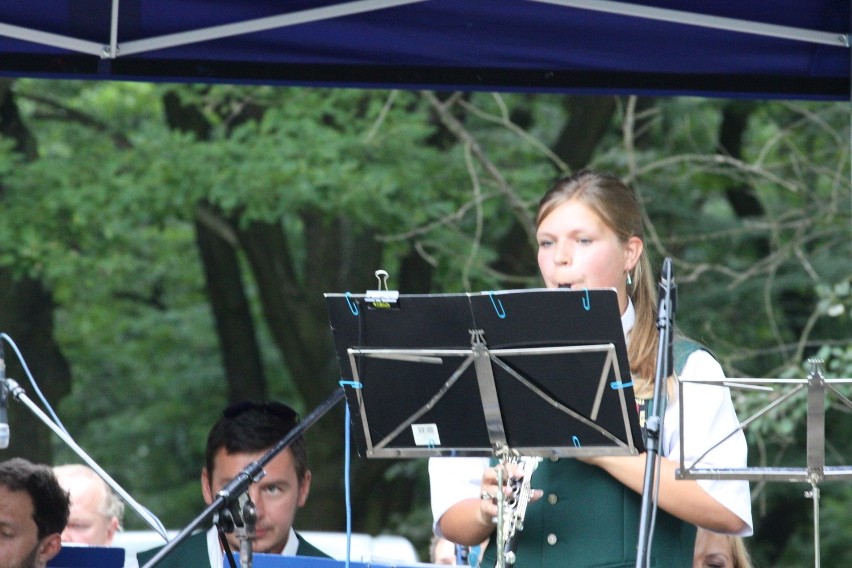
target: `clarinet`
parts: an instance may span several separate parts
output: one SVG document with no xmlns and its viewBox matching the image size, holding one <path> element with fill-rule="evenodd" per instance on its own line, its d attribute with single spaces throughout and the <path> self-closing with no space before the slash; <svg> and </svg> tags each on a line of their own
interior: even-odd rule
<svg viewBox="0 0 852 568">
<path fill-rule="evenodd" d="M 523 526 L 525 515 L 532 489 L 530 484 L 533 473 L 542 459 L 541 457 L 523 457 L 511 459 L 511 463 L 517 463 L 523 466 L 524 475 L 523 479 L 513 479 L 510 483 L 511 495 L 506 497 L 503 503 L 503 509 L 501 513 L 503 518 L 501 537 L 498 541 L 498 546 L 503 542 L 503 558 L 506 565 L 510 566 L 514 565 L 516 558 L 515 552 L 518 542 L 519 532 L 523 530 Z"/>
</svg>

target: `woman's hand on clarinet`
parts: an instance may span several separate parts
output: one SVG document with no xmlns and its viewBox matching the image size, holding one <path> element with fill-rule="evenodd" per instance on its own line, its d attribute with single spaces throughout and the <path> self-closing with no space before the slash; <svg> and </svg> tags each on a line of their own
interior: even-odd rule
<svg viewBox="0 0 852 568">
<path fill-rule="evenodd" d="M 502 488 L 504 499 L 512 497 L 513 491 L 511 486 L 513 480 L 522 480 L 525 472 L 520 464 L 507 463 L 487 468 L 483 473 L 480 491 L 480 516 L 484 522 L 493 523 L 499 512 L 498 496 L 500 491 L 498 483 L 498 468 L 502 468 Z M 542 490 L 532 489 L 530 495 L 530 503 L 537 501 L 543 494 Z"/>
</svg>

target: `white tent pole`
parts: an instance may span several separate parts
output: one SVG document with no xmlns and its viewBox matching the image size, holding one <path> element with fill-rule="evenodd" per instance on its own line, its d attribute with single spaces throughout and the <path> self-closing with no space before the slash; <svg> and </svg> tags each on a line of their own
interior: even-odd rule
<svg viewBox="0 0 852 568">
<path fill-rule="evenodd" d="M 73 51 L 99 56 L 103 55 L 104 47 L 102 43 L 93 42 L 27 28 L 8 24 L 0 23 L 0 36 L 4 36 L 22 40 L 29 42 L 67 49 Z"/>
<path fill-rule="evenodd" d="M 122 56 L 182 45 L 289 26 L 323 20 L 332 18 L 422 2 L 428 0 L 360 0 L 351 2 L 264 18 L 165 35 L 157 37 L 123 43 L 120 48 Z"/>
<path fill-rule="evenodd" d="M 850 47 L 850 35 L 797 28 L 675 10 L 656 8 L 607 0 L 527 0 L 536 2 L 698 26 L 827 45 Z M 126 55 L 236 35 L 261 31 L 426 1 L 422 0 L 359 0 L 337 5 L 195 30 L 129 42 L 120 46 L 121 55 Z M 119 50 L 117 34 L 119 0 L 113 0 L 110 45 L 39 31 L 34 29 L 0 23 L 0 35 L 22 40 L 104 57 L 116 58 Z"/>
<path fill-rule="evenodd" d="M 332 18 L 422 2 L 429 0 L 361 0 L 320 8 L 195 30 L 128 42 L 119 46 L 117 34 L 119 9 L 119 0 L 113 0 L 109 45 L 41 31 L 20 26 L 0 23 L 0 35 L 33 43 L 41 44 L 93 55 L 104 58 L 115 58 L 119 55 L 127 55 L 237 35 L 323 20 Z"/>
<path fill-rule="evenodd" d="M 849 36 L 844 34 L 825 32 L 723 17 L 699 14 L 692 12 L 658 8 L 607 0 L 528 0 L 530 1 L 616 14 L 724 30 L 828 45 L 849 47 Z"/>
</svg>

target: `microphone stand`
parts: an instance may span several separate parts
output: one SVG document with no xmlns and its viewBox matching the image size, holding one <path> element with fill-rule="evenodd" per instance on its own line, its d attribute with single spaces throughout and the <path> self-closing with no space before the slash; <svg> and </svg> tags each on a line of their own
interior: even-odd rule
<svg viewBox="0 0 852 568">
<path fill-rule="evenodd" d="M 654 498 L 656 468 L 664 416 L 665 385 L 671 373 L 673 358 L 673 337 L 674 315 L 676 308 L 676 286 L 673 280 L 672 258 L 666 257 L 663 262 L 661 276 L 657 325 L 659 332 L 659 340 L 656 367 L 654 391 L 651 410 L 646 417 L 646 459 L 642 497 L 637 551 L 636 568 L 647 568 L 650 564 L 652 509 L 656 504 Z"/>
<path fill-rule="evenodd" d="M 301 421 L 266 453 L 256 461 L 249 464 L 233 479 L 220 490 L 210 505 L 205 509 L 183 529 L 141 568 L 151 568 L 164 558 L 206 520 L 216 513 L 219 518 L 230 513 L 217 514 L 220 511 L 240 512 L 241 507 L 233 505 L 234 498 L 239 499 L 241 495 L 246 493 L 250 484 L 260 480 L 265 474 L 263 467 L 301 435 L 338 402 L 344 398 L 344 391 L 342 387 L 337 389 L 324 401 Z M 241 551 L 248 542 L 247 553 L 250 549 L 250 539 L 241 539 Z M 251 568 L 245 564 L 241 553 L 241 563 L 244 568 Z"/>
<path fill-rule="evenodd" d="M 2 388 L 7 389 L 10 396 L 15 400 L 23 404 L 46 425 L 52 430 L 116 492 L 146 523 L 166 541 L 168 541 L 168 533 L 162 524 L 153 514 L 138 503 L 89 456 L 73 439 L 70 435 L 61 428 L 36 405 L 29 398 L 21 387 L 12 378 L 6 378 Z"/>
<path fill-rule="evenodd" d="M 240 544 L 240 554 L 241 568 L 252 568 L 252 540 L 256 535 L 255 528 L 257 517 L 257 511 L 247 492 L 244 492 L 241 497 L 238 503 L 243 522 L 242 526 L 237 528 L 237 534 Z"/>
<path fill-rule="evenodd" d="M 227 557 L 229 566 L 235 568 L 235 563 L 231 549 L 224 533 L 236 532 L 240 543 L 239 550 L 241 568 L 251 568 L 253 551 L 251 540 L 256 536 L 255 529 L 257 517 L 256 509 L 247 491 L 240 494 L 237 502 L 231 501 L 226 508 L 214 515 L 214 523 L 219 530 L 219 539 Z"/>
</svg>

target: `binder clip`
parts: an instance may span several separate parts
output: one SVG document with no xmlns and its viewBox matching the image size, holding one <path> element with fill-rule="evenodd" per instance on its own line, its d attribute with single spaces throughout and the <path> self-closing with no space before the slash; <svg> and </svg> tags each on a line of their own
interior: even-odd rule
<svg viewBox="0 0 852 568">
<path fill-rule="evenodd" d="M 388 274 L 385 270 L 381 270 L 374 271 L 378 281 L 378 289 L 374 290 L 367 290 L 364 299 L 369 309 L 398 309 L 399 292 L 395 290 L 393 291 L 388 290 L 387 284 Z"/>
</svg>

